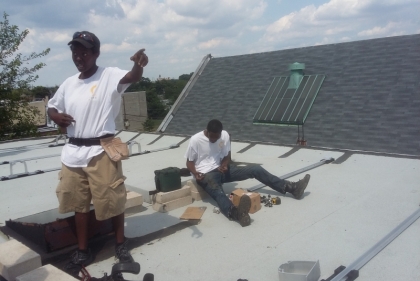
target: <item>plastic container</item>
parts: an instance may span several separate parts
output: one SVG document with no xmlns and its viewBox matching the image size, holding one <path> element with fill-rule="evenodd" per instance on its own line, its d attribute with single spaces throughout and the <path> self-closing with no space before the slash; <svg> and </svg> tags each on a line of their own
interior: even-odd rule
<svg viewBox="0 0 420 281">
<path fill-rule="evenodd" d="M 320 277 L 320 266 L 319 261 L 290 261 L 287 263 L 280 265 L 279 270 L 279 281 L 318 281 Z"/>
</svg>

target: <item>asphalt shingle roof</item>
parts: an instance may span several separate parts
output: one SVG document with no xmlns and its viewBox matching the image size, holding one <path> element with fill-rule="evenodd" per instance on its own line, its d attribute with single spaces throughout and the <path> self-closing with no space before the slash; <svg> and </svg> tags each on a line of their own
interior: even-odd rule
<svg viewBox="0 0 420 281">
<path fill-rule="evenodd" d="M 294 62 L 306 63 L 305 74 L 324 74 L 326 77 L 305 123 L 304 131 L 308 146 L 323 147 L 415 155 L 420 155 L 420 34 L 410 35 L 291 49 L 277 51 L 211 59 L 166 128 L 165 133 L 187 135 L 191 135 L 204 128 L 210 119 L 216 118 L 222 121 L 225 129 L 229 132 L 234 140 L 262 142 L 281 144 L 295 144 L 297 137 L 297 127 L 258 125 L 252 123 L 253 117 L 266 93 L 274 77 L 289 75 L 288 65 Z"/>
</svg>

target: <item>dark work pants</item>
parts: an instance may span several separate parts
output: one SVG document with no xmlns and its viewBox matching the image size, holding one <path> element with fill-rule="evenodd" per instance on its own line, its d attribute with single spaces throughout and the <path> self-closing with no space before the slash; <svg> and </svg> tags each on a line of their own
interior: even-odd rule
<svg viewBox="0 0 420 281">
<path fill-rule="evenodd" d="M 197 182 L 217 203 L 222 213 L 229 218 L 230 209 L 234 206 L 223 190 L 222 184 L 254 178 L 273 189 L 283 194 L 285 193 L 285 187 L 286 181 L 271 174 L 259 165 L 248 165 L 243 167 L 239 167 L 234 165 L 229 165 L 228 169 L 225 173 L 221 173 L 218 169 L 216 169 L 205 174 L 203 179 Z"/>
</svg>

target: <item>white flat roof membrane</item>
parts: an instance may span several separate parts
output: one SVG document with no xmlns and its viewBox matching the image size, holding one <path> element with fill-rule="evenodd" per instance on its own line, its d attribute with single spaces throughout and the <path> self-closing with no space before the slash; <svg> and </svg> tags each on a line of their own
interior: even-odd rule
<svg viewBox="0 0 420 281">
<path fill-rule="evenodd" d="M 311 178 L 303 199 L 297 200 L 288 195 L 284 196 L 267 187 L 257 191 L 262 195 L 280 196 L 282 203 L 271 208 L 262 206 L 261 210 L 251 215 L 252 222 L 250 226 L 243 228 L 237 223 L 230 221 L 221 214 L 212 213 L 216 203 L 210 199 L 195 202 L 190 206 L 207 207 L 199 224 L 180 229 L 174 233 L 163 237 L 158 236 L 151 242 L 131 250 L 134 259 L 142 265 L 140 275 L 123 274 L 127 280 L 141 280 L 146 272 L 154 273 L 156 280 L 198 280 L 203 281 L 247 279 L 252 280 L 278 280 L 278 266 L 292 260 L 313 261 L 320 260 L 321 278 L 327 279 L 339 265 L 348 266 L 419 208 L 420 198 L 420 160 L 356 153 L 341 164 L 325 164 L 308 172 Z M 56 171 L 38 175 L 0 182 L 0 223 L 56 208 L 58 204 L 55 193 L 58 177 Z M 395 280 L 420 280 L 420 221 L 418 220 L 361 269 L 359 280 L 372 281 Z M 232 142 L 232 157 L 236 162 L 258 163 L 271 172 L 279 176 L 315 163 L 326 157 L 339 158 L 345 152 L 308 149 L 304 147 L 285 158 L 278 158 L 293 149 L 289 147 L 257 144 L 242 153 L 237 152 L 249 145 L 245 142 Z M 188 144 L 187 140 L 180 147 L 132 157 L 123 161 L 127 187 L 145 191 L 154 190 L 154 170 L 172 166 L 181 168 L 185 166 L 184 154 Z M 188 206 L 164 213 L 156 213 L 148 203 L 144 203 L 145 210 L 126 218 L 126 236 L 132 238 L 167 229 L 180 222 L 179 218 Z M 100 253 L 95 262 L 87 268 L 92 276 L 102 277 L 104 272 L 110 273 L 114 258 L 101 258 Z M 156 149 L 167 147 L 184 139 L 165 135 L 150 146 Z M 226 184 L 224 188 L 227 193 L 236 188 L 248 188 L 260 183 L 254 179 L 241 182 Z M 150 150 L 148 144 L 160 136 L 151 134 L 140 134 L 135 140 L 141 142 L 142 150 Z M 27 157 L 51 153 L 49 147 L 36 150 L 26 151 L 15 157 Z M 42 165 L 60 166 L 60 158 L 50 159 Z M 27 146 L 39 141 L 18 141 L 19 146 Z M 10 157 L 1 154 L 5 144 L 0 144 L 0 160 Z M 0 165 L 0 171 L 8 173 L 8 165 Z M 129 139 L 131 135 L 123 133 L 122 138 Z M 6 237 L 0 236 L 0 243 L 6 241 Z M 289 179 L 294 180 L 301 178 L 302 174 Z M 182 177 L 184 182 L 192 177 Z M 55 153 L 61 148 L 54 148 Z"/>
</svg>

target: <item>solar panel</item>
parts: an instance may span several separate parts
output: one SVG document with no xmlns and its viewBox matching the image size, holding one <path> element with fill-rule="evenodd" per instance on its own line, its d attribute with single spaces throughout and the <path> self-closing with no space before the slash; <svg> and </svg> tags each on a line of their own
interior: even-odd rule
<svg viewBox="0 0 420 281">
<path fill-rule="evenodd" d="M 274 77 L 274 78 L 253 119 L 253 122 L 257 124 L 276 124 L 299 125 L 303 125 L 326 75 L 304 75 L 299 85 L 296 89 L 292 89 L 288 88 L 290 78 L 288 76 Z"/>
</svg>

